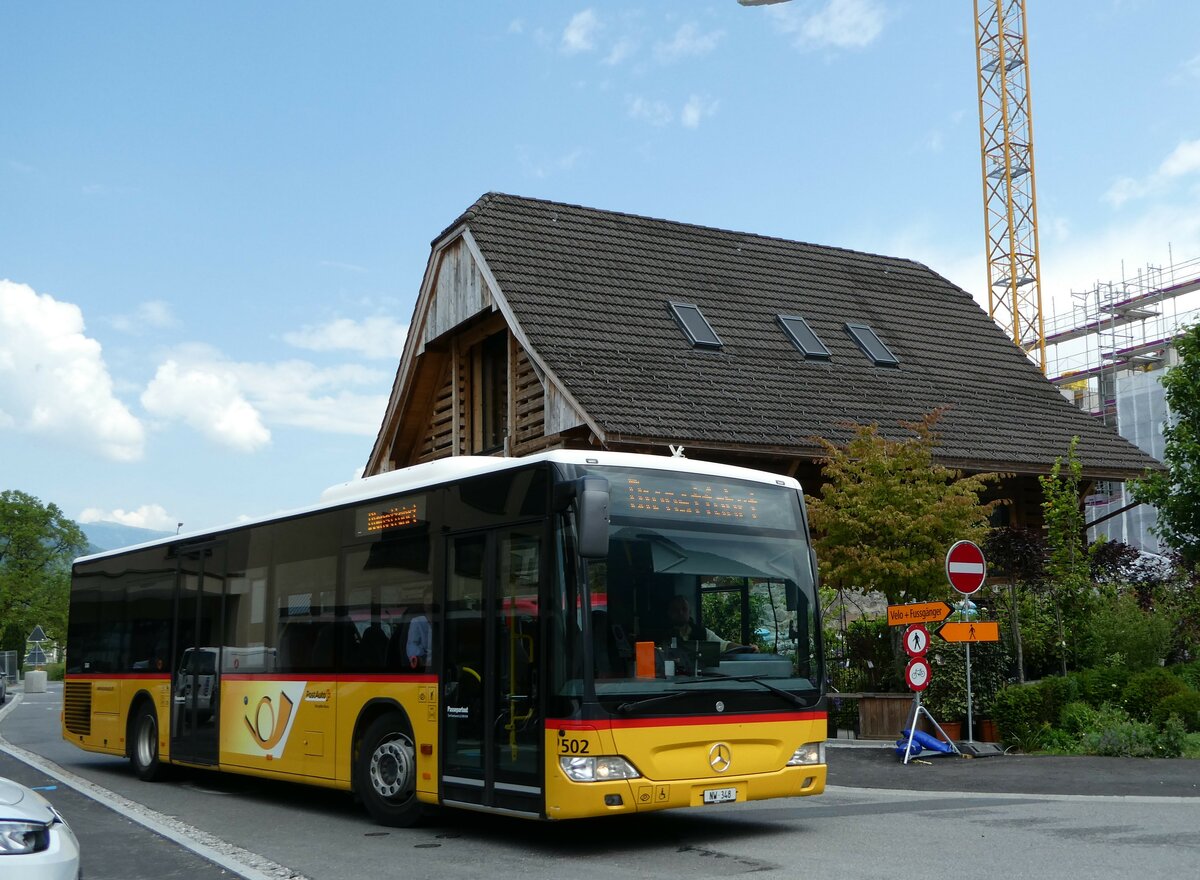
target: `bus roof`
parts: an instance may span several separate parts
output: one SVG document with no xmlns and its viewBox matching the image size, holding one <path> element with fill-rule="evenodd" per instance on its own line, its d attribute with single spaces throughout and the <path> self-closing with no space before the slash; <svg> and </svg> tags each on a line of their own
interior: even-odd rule
<svg viewBox="0 0 1200 880">
<path fill-rule="evenodd" d="M 682 457 L 581 450 L 550 450 L 529 456 L 516 458 L 493 456 L 453 456 L 331 486 L 322 493 L 317 504 L 209 529 L 161 538 L 146 542 L 77 558 L 75 564 L 135 550 L 185 540 L 191 540 L 357 502 L 454 482 L 471 477 L 547 462 L 569 464 L 682 471 L 702 475 L 776 484 L 799 490 L 801 485 L 793 478 L 758 470 Z"/>
</svg>

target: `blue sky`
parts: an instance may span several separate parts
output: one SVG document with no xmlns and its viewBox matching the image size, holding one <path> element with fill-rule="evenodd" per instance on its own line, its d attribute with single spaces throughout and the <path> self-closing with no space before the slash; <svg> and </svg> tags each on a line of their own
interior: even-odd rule
<svg viewBox="0 0 1200 880">
<path fill-rule="evenodd" d="M 323 488 L 357 475 L 378 429 L 432 240 L 481 194 L 494 190 L 919 259 L 978 296 L 984 287 L 984 238 L 972 10 L 968 0 L 803 0 L 753 9 L 729 0 L 444 3 L 5 3 L 0 13 L 0 488 L 26 491 L 80 519 L 189 531 L 314 503 Z M 1069 309 L 1069 293 L 1150 265 L 1200 257 L 1200 5 L 1186 0 L 1028 1 L 1044 296 Z"/>
</svg>

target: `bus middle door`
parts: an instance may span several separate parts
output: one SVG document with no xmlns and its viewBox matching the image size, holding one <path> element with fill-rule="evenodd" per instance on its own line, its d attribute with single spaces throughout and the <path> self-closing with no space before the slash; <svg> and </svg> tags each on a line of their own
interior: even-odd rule
<svg viewBox="0 0 1200 880">
<path fill-rule="evenodd" d="M 539 525 L 469 533 L 448 538 L 443 668 L 441 793 L 443 802 L 489 807 L 501 811 L 538 816 L 543 815 L 543 729 L 538 688 L 538 599 L 542 561 L 542 533 Z"/>
</svg>

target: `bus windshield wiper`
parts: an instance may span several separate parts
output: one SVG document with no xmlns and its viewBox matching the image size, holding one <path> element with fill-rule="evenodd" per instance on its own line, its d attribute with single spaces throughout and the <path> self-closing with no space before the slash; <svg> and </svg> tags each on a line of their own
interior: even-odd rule
<svg viewBox="0 0 1200 880">
<path fill-rule="evenodd" d="M 759 685 L 790 703 L 800 708 L 808 708 L 810 704 L 806 699 L 769 683 L 756 676 L 751 675 L 739 676 L 732 676 L 721 673 L 702 673 L 700 673 L 705 679 L 712 678 L 731 681 L 746 682 L 752 682 Z"/>
<path fill-rule="evenodd" d="M 675 690 L 647 698 L 624 702 L 616 707 L 616 711 L 620 714 L 627 714 L 634 710 L 669 701 L 681 696 L 695 693 L 695 691 L 689 691 Z"/>
</svg>

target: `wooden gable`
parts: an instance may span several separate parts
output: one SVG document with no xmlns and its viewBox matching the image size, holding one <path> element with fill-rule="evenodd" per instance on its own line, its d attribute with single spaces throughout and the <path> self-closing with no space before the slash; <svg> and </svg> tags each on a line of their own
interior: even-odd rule
<svg viewBox="0 0 1200 880">
<path fill-rule="evenodd" d="M 523 455 L 564 445 L 571 434 L 589 434 L 582 411 L 539 362 L 467 231 L 457 229 L 433 249 L 385 417 L 367 467 L 368 475 L 449 456 L 475 454 Z"/>
</svg>

